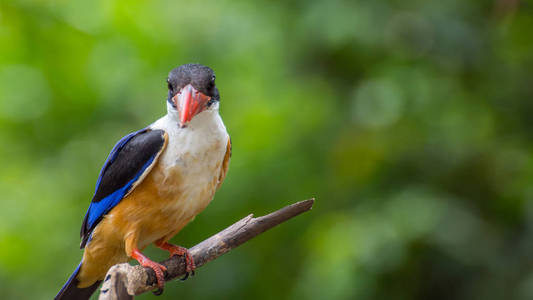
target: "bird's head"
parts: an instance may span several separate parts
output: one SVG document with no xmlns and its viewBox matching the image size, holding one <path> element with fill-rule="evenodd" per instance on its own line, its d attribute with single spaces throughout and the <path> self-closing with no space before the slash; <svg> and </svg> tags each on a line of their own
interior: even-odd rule
<svg viewBox="0 0 533 300">
<path fill-rule="evenodd" d="M 168 96 L 167 100 L 169 104 L 169 110 L 173 110 L 177 115 L 179 119 L 179 127 L 184 128 L 197 115 L 206 110 L 217 110 L 220 98 L 218 90 L 215 84 L 215 74 L 209 67 L 198 64 L 186 64 L 172 70 L 169 74 L 167 79 L 168 87 Z"/>
</svg>

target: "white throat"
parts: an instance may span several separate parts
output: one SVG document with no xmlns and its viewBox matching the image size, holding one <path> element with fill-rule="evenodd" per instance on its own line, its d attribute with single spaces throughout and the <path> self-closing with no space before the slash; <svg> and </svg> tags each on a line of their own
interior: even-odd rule
<svg viewBox="0 0 533 300">
<path fill-rule="evenodd" d="M 185 128 L 180 128 L 176 110 L 171 105 L 167 115 L 161 118 L 151 125 L 150 128 L 164 130 L 168 135 L 169 140 L 166 150 L 162 153 L 159 164 L 165 172 L 164 177 L 171 176 L 170 174 L 179 170 L 180 174 L 186 177 L 190 175 L 191 186 L 194 186 L 215 174 L 219 174 L 219 168 L 226 152 L 227 145 L 229 141 L 229 136 L 218 112 L 218 105 L 215 107 L 211 107 L 196 115 Z"/>
</svg>

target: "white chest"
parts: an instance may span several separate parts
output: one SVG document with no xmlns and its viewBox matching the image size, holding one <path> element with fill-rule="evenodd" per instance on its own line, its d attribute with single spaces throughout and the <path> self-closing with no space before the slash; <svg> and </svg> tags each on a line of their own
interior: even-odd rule
<svg viewBox="0 0 533 300">
<path fill-rule="evenodd" d="M 150 127 L 157 129 L 162 129 L 167 132 L 169 139 L 166 149 L 161 156 L 154 177 L 158 192 L 164 198 L 169 200 L 166 210 L 170 216 L 179 219 L 192 217 L 201 211 L 211 201 L 216 189 L 229 137 L 225 127 L 217 111 L 205 111 L 195 117 L 187 128 L 179 128 L 176 122 L 172 120 L 167 116 L 159 120 Z"/>
</svg>

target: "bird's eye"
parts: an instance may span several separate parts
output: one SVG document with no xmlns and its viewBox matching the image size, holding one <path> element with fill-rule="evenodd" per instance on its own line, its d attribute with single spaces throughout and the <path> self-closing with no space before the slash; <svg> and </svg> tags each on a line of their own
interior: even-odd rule
<svg viewBox="0 0 533 300">
<path fill-rule="evenodd" d="M 172 86 L 170 81 L 168 80 L 170 79 L 167 79 L 167 83 L 169 91 L 170 90 L 172 90 Z"/>
<path fill-rule="evenodd" d="M 209 88 L 207 89 L 212 89 L 215 85 L 214 80 L 213 80 L 209 82 L 207 87 Z"/>
</svg>

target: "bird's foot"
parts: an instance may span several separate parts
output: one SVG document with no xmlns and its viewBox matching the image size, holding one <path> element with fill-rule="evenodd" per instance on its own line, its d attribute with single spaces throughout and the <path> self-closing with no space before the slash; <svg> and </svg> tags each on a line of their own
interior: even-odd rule
<svg viewBox="0 0 533 300">
<path fill-rule="evenodd" d="M 163 265 L 158 263 L 151 260 L 145 256 L 137 249 L 133 249 L 132 254 L 132 258 L 136 259 L 141 266 L 151 268 L 155 273 L 157 280 L 158 291 L 152 292 L 156 295 L 160 295 L 163 293 L 165 282 L 164 273 L 168 269 Z"/>
<path fill-rule="evenodd" d="M 166 242 L 164 243 L 157 243 L 156 246 L 160 248 L 169 252 L 171 257 L 172 256 L 176 255 L 180 256 L 184 256 L 185 257 L 186 265 L 186 273 L 184 277 L 180 280 L 185 280 L 190 276 L 188 275 L 194 276 L 196 267 L 192 256 L 188 250 L 188 249 L 183 247 L 171 244 L 170 244 Z"/>
</svg>

